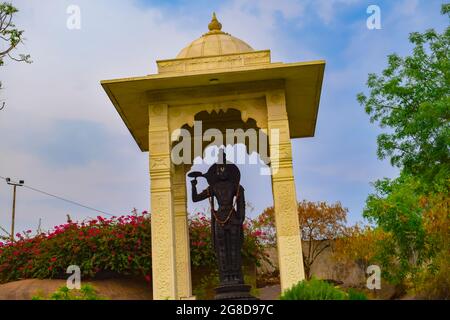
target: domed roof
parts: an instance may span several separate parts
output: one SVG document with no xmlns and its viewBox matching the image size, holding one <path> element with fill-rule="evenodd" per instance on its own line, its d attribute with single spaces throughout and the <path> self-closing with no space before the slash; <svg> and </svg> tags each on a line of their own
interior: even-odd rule
<svg viewBox="0 0 450 320">
<path fill-rule="evenodd" d="M 221 31 L 222 27 L 221 23 L 217 19 L 215 13 L 213 13 L 212 20 L 208 26 L 209 30 L 210 31 L 195 40 L 177 54 L 177 59 L 182 58 L 187 58 L 220 55 L 255 51 L 252 47 L 243 41 L 226 33 Z"/>
</svg>

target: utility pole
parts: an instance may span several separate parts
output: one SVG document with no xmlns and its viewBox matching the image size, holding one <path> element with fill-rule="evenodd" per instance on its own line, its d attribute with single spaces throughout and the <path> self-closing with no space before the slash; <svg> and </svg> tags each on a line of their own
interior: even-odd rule
<svg viewBox="0 0 450 320">
<path fill-rule="evenodd" d="M 7 185 L 8 184 L 13 186 L 13 198 L 12 213 L 11 232 L 11 241 L 15 241 L 14 236 L 15 218 L 15 212 L 16 194 L 16 190 L 17 186 L 23 186 L 24 182 L 24 180 L 19 180 L 19 182 L 18 183 L 14 182 L 12 182 L 10 178 L 6 178 Z"/>
</svg>

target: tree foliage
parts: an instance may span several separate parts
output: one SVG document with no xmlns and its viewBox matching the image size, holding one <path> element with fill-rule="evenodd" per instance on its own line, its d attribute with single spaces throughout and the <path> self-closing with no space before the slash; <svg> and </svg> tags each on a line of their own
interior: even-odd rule
<svg viewBox="0 0 450 320">
<path fill-rule="evenodd" d="M 384 275 L 390 280 L 396 283 L 400 282 L 409 274 L 414 272 L 414 269 L 421 265 L 426 259 L 425 246 L 425 234 L 423 226 L 423 208 L 420 207 L 420 200 L 421 194 L 419 190 L 420 185 L 417 179 L 407 175 L 402 175 L 397 179 L 390 181 L 386 179 L 375 183 L 377 193 L 373 194 L 368 197 L 364 214 L 369 220 L 377 222 L 378 226 L 393 236 L 385 246 L 387 250 L 380 252 L 379 259 L 384 267 Z"/>
<path fill-rule="evenodd" d="M 346 226 L 346 218 L 348 210 L 342 206 L 339 202 L 330 205 L 325 202 L 317 202 L 301 201 L 298 206 L 298 214 L 302 238 L 307 244 L 306 250 L 304 250 L 303 255 L 305 274 L 307 279 L 311 279 L 311 269 L 314 262 L 325 250 L 331 246 L 331 241 L 340 237 L 344 234 Z"/>
<path fill-rule="evenodd" d="M 24 39 L 23 35 L 24 31 L 17 28 L 13 22 L 14 15 L 18 12 L 18 9 L 11 4 L 12 3 L 4 2 L 0 4 L 0 67 L 4 64 L 6 58 L 12 59 L 14 61 L 22 62 L 31 63 L 30 55 L 26 54 L 20 54 L 14 57 L 13 52 L 17 47 Z M 0 83 L 0 89 L 1 87 L 1 81 Z"/>
<path fill-rule="evenodd" d="M 298 204 L 298 215 L 303 243 L 306 244 L 306 249 L 303 253 L 303 259 L 306 279 L 311 279 L 311 268 L 314 262 L 331 244 L 330 240 L 338 238 L 345 232 L 346 215 L 348 210 L 342 206 L 339 202 L 334 204 L 328 204 L 325 202 L 315 202 L 303 201 Z M 256 221 L 258 227 L 264 234 L 266 243 L 272 246 L 276 245 L 275 215 L 273 206 L 265 209 Z"/>
<path fill-rule="evenodd" d="M 24 31 L 16 28 L 15 24 L 13 22 L 13 17 L 19 10 L 10 3 L 5 2 L 0 4 L 0 37 L 3 41 L 3 47 L 0 52 L 0 65 L 3 65 L 5 57 L 8 57 L 13 60 L 18 61 L 30 62 L 30 55 L 21 54 L 17 57 L 12 55 L 12 51 L 24 40 L 23 35 Z"/>
<path fill-rule="evenodd" d="M 261 213 L 255 221 L 255 225 L 263 232 L 264 232 L 265 238 L 265 244 L 270 247 L 272 247 L 276 246 L 276 236 L 275 219 L 274 208 L 272 207 L 268 207 Z"/>
<path fill-rule="evenodd" d="M 367 267 L 373 263 L 377 263 L 376 260 L 377 247 L 379 246 L 380 241 L 384 240 L 389 236 L 380 228 L 373 228 L 369 226 L 362 227 L 358 225 L 347 228 L 343 237 L 336 239 L 333 249 L 333 258 L 347 266 L 351 264 L 356 263 L 363 273 L 366 273 Z"/>
<path fill-rule="evenodd" d="M 411 56 L 401 57 L 395 53 L 388 56 L 388 65 L 381 75 L 369 74 L 367 85 L 370 90 L 369 97 L 362 93 L 358 94 L 358 100 L 364 107 L 372 122 L 378 122 L 383 129 L 388 127 L 389 131 L 378 136 L 378 156 L 382 159 L 389 158 L 392 165 L 399 167 L 407 174 L 420 175 L 430 180 L 438 176 L 443 177 L 448 176 L 450 159 L 450 107 L 450 30 L 448 26 L 442 35 L 433 29 L 428 30 L 424 33 L 414 32 L 410 34 L 409 39 L 414 48 Z M 450 16 L 450 5 L 444 5 L 442 11 L 445 15 Z"/>
<path fill-rule="evenodd" d="M 377 225 L 390 236 L 383 240 L 376 257 L 382 265 L 383 275 L 394 283 L 407 283 L 416 288 L 420 273 L 431 275 L 443 271 L 442 259 L 438 258 L 448 251 L 449 228 L 448 223 L 450 217 L 448 203 L 450 180 L 450 52 L 450 27 L 439 33 L 432 28 L 423 33 L 415 32 L 411 33 L 409 39 L 414 47 L 411 55 L 404 57 L 393 54 L 388 57 L 388 67 L 379 75 L 369 74 L 367 85 L 370 91 L 369 95 L 359 94 L 358 99 L 372 120 L 388 131 L 378 136 L 378 156 L 382 159 L 388 158 L 394 166 L 400 167 L 400 176 L 395 179 L 385 179 L 374 182 L 375 192 L 367 197 L 364 216 Z M 442 13 L 450 18 L 450 4 L 442 5 Z"/>
</svg>

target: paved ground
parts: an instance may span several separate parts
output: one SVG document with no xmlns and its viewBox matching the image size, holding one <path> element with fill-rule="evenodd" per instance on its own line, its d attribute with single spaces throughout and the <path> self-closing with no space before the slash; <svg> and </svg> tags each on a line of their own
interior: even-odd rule
<svg viewBox="0 0 450 320">
<path fill-rule="evenodd" d="M 260 297 L 258 297 L 262 300 L 278 300 L 281 292 L 281 288 L 280 285 L 272 285 L 274 286 L 270 286 L 262 288 L 259 289 L 260 295 Z"/>
</svg>

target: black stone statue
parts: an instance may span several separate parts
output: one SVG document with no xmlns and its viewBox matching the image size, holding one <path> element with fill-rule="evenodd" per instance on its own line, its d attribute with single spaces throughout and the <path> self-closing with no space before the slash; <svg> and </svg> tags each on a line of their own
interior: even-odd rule
<svg viewBox="0 0 450 320">
<path fill-rule="evenodd" d="M 219 160 L 209 168 L 206 174 L 199 172 L 191 172 L 188 176 L 194 178 L 191 182 L 192 184 L 192 199 L 195 203 L 209 198 L 211 209 L 211 227 L 213 248 L 214 248 L 218 265 L 220 281 L 220 285 L 216 290 L 216 299 L 255 299 L 249 294 L 250 286 L 244 284 L 242 269 L 242 260 L 241 251 L 244 238 L 243 229 L 243 225 L 245 218 L 245 200 L 244 189 L 240 184 L 240 172 L 238 168 L 235 164 L 226 161 L 226 156 L 223 150 L 220 148 Z M 209 186 L 200 193 L 197 193 L 197 177 L 202 177 L 206 178 Z M 215 199 L 216 199 L 219 207 L 215 209 Z"/>
</svg>

